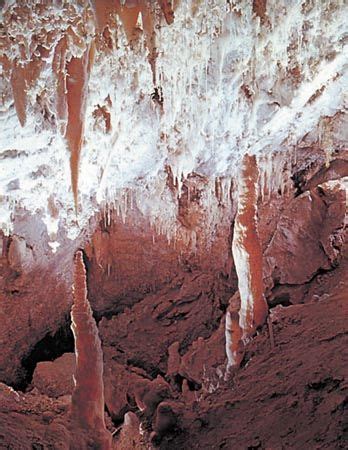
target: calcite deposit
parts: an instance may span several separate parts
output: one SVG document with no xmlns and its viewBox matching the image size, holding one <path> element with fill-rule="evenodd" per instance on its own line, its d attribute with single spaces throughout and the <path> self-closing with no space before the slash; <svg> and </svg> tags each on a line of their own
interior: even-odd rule
<svg viewBox="0 0 348 450">
<path fill-rule="evenodd" d="M 0 6 L 0 448 L 15 450 L 46 449 L 160 450 L 181 449 L 347 449 L 348 263 L 347 228 L 348 148 L 348 88 L 347 3 L 342 0 L 259 0 L 65 0 L 31 1 L 2 0 Z"/>
<path fill-rule="evenodd" d="M 75 342 L 76 368 L 73 372 L 74 384 L 71 401 L 71 433 L 70 448 L 75 450 L 91 447 L 107 450 L 111 449 L 111 434 L 106 430 L 104 412 L 103 354 L 97 327 L 95 323 L 87 296 L 86 275 L 82 252 L 78 251 L 75 256 L 74 267 L 74 301 L 71 313 L 72 328 Z"/>
</svg>

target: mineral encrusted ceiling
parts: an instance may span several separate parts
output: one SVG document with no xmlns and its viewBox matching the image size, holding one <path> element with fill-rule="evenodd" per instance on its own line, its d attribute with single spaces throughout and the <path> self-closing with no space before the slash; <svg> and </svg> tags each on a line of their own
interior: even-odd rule
<svg viewBox="0 0 348 450">
<path fill-rule="evenodd" d="M 264 157 L 276 151 L 287 151 L 297 145 L 315 144 L 326 150 L 329 161 L 332 150 L 343 146 L 346 139 L 347 76 L 347 6 L 345 1 L 228 1 L 222 0 L 159 2 L 138 1 L 90 2 L 82 1 L 21 2 L 7 1 L 1 9 L 1 134 L 0 138 L 1 172 L 1 228 L 11 231 L 18 211 L 39 215 L 46 224 L 53 250 L 60 244 L 60 234 L 75 238 L 102 204 L 115 203 L 124 215 L 132 202 L 161 229 L 172 235 L 178 209 L 177 196 L 181 194 L 182 183 L 191 172 L 208 178 L 212 186 L 203 201 L 208 204 L 216 179 L 225 180 L 228 192 L 230 179 L 237 173 L 241 157 L 246 151 L 262 158 L 261 171 L 265 175 L 273 169 Z M 172 177 L 175 194 L 168 188 L 168 171 Z"/>
</svg>

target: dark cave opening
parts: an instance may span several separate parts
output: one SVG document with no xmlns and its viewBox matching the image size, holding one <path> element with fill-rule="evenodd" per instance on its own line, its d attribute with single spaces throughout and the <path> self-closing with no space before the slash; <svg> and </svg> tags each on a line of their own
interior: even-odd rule
<svg viewBox="0 0 348 450">
<path fill-rule="evenodd" d="M 37 363 L 44 361 L 52 361 L 63 355 L 65 353 L 70 352 L 74 352 L 74 337 L 70 325 L 70 319 L 67 318 L 65 322 L 54 334 L 48 333 L 39 341 L 34 346 L 26 357 L 22 361 L 22 375 L 20 380 L 12 386 L 15 390 L 25 391 L 32 381 L 34 371 L 36 367 Z"/>
<path fill-rule="evenodd" d="M 275 308 L 276 306 L 280 305 L 284 307 L 287 307 L 292 305 L 290 294 L 291 293 L 286 292 L 285 293 L 281 293 L 275 296 L 272 300 L 268 300 L 269 309 Z"/>
<path fill-rule="evenodd" d="M 182 392 L 182 388 L 184 380 L 188 381 L 187 382 L 187 385 L 190 391 L 199 391 L 202 387 L 201 383 L 199 383 L 197 382 L 182 376 L 183 375 L 177 374 L 174 377 L 173 381 L 179 392 Z"/>
</svg>

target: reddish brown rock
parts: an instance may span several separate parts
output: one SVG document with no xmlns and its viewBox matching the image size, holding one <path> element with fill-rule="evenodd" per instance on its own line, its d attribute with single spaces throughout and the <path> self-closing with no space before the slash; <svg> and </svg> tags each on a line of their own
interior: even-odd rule
<svg viewBox="0 0 348 450">
<path fill-rule="evenodd" d="M 348 362 L 347 352 L 341 350 L 347 346 L 348 287 L 347 282 L 348 267 L 346 257 L 341 264 L 342 272 L 333 271 L 332 276 L 327 279 L 325 290 L 330 293 L 318 301 L 287 307 L 278 306 L 271 314 L 276 349 L 270 351 L 270 340 L 268 331 L 265 326 L 261 333 L 246 345 L 246 360 L 247 364 L 236 372 L 230 382 L 199 402 L 199 413 L 195 415 L 195 406 L 185 405 L 191 412 L 186 412 L 184 418 L 187 425 L 187 433 L 177 432 L 175 436 L 165 437 L 162 442 L 163 447 L 188 449 L 193 448 L 242 448 L 259 446 L 261 448 L 302 448 L 307 445 L 311 447 L 314 442 L 324 447 L 333 448 L 345 448 L 347 441 L 345 430 L 345 412 L 348 389 L 346 369 Z"/>
<path fill-rule="evenodd" d="M 180 371 L 181 359 L 179 351 L 180 345 L 180 343 L 176 341 L 177 342 L 175 342 L 169 346 L 168 351 L 167 372 L 166 370 L 167 375 L 173 379 L 178 375 Z"/>
<path fill-rule="evenodd" d="M 260 17 L 262 23 L 264 22 L 266 18 L 267 4 L 267 0 L 253 0 L 253 4 L 252 9 L 253 7 L 253 13 Z"/>
<path fill-rule="evenodd" d="M 8 261 L 10 268 L 18 273 L 22 273 L 24 271 L 29 271 L 34 264 L 34 260 L 33 253 L 32 249 L 27 244 L 24 238 L 19 236 L 13 235 L 10 241 L 8 251 Z"/>
<path fill-rule="evenodd" d="M 67 327 L 69 310 L 71 305 L 71 296 L 70 287 L 72 272 L 71 259 L 75 244 L 71 246 L 71 240 L 67 243 L 62 236 L 62 245 L 54 255 L 48 247 L 48 237 L 39 216 L 32 216 L 24 215 L 16 220 L 16 232 L 11 236 L 4 238 L 0 237 L 3 249 L 0 258 L 0 343 L 2 350 L 0 356 L 0 380 L 16 386 L 25 386 L 32 374 L 27 364 L 23 367 L 23 363 L 28 363 L 34 368 L 37 360 L 31 358 L 41 341 L 55 341 L 55 335 Z M 50 348 L 46 348 L 48 359 L 53 359 L 59 355 L 50 353 Z M 62 351 L 71 351 L 67 347 Z"/>
<path fill-rule="evenodd" d="M 131 412 L 127 412 L 124 417 L 124 422 L 121 430 L 120 435 L 117 441 L 117 449 L 122 450 L 130 450 L 128 449 L 137 450 L 146 450 L 147 446 L 143 436 L 142 435 L 140 429 L 141 424 L 137 416 Z"/>
<path fill-rule="evenodd" d="M 16 450 L 31 448 L 60 448 L 63 450 L 69 450 L 69 436 L 68 425 L 69 421 L 68 416 L 70 404 L 70 397 L 65 396 L 54 399 L 33 391 L 26 394 L 17 392 L 0 382 L 0 448 L 10 448 Z"/>
<path fill-rule="evenodd" d="M 344 222 L 346 207 L 346 188 L 339 182 L 332 181 L 324 184 L 293 199 L 280 218 L 274 235 L 264 255 L 265 267 L 264 277 L 269 288 L 275 284 L 286 285 L 300 285 L 311 280 L 319 270 L 328 270 L 338 264 L 340 259 L 340 252 L 343 242 Z"/>
<path fill-rule="evenodd" d="M 126 223 L 115 213 L 111 213 L 111 223 L 107 225 L 105 219 L 101 218 L 91 239 L 85 250 L 88 258 L 89 269 L 88 274 L 89 295 L 91 304 L 96 312 L 119 311 L 127 306 L 131 306 L 148 292 L 154 291 L 174 277 L 179 269 L 177 253 L 172 245 L 168 245 L 167 239 L 163 236 L 158 236 L 154 238 L 155 232 L 141 215 L 135 212 L 129 211 Z"/>
<path fill-rule="evenodd" d="M 166 433 L 175 431 L 175 428 L 180 428 L 180 423 L 182 416 L 182 407 L 179 403 L 175 402 L 166 401 L 159 404 L 156 411 L 156 415 L 153 424 L 153 429 L 157 435 L 161 436 Z"/>
<path fill-rule="evenodd" d="M 337 267 L 316 277 L 308 286 L 308 305 L 285 308 L 278 306 L 271 315 L 275 348 L 271 348 L 268 330 L 265 326 L 256 338 L 246 346 L 244 364 L 226 384 L 222 375 L 226 362 L 225 347 L 224 310 L 228 305 L 232 307 L 230 286 L 222 277 L 204 274 L 200 271 L 186 272 L 154 292 L 146 294 L 134 305 L 109 319 L 103 318 L 100 323 L 100 331 L 103 341 L 105 361 L 104 379 L 106 404 L 115 410 L 114 418 L 120 421 L 127 410 L 139 411 L 139 406 L 148 412 L 148 417 L 142 417 L 142 427 L 148 426 L 143 436 L 147 439 L 152 432 L 153 441 L 164 449 L 173 446 L 184 449 L 218 445 L 253 446 L 262 445 L 291 447 L 321 438 L 333 448 L 343 444 L 342 417 L 344 406 L 344 393 L 342 349 L 346 320 L 346 289 L 347 269 L 344 258 Z M 0 421 L 10 432 L 0 442 L 6 445 L 18 443 L 19 448 L 25 448 L 26 442 L 43 444 L 55 442 L 64 448 L 64 442 L 68 442 L 70 425 L 66 412 L 58 413 L 56 400 L 39 395 L 35 389 L 17 404 L 13 394 L 6 402 L 1 399 Z M 323 238 L 336 222 L 336 212 L 341 210 L 342 191 L 324 186 L 324 191 L 315 193 L 327 210 L 327 220 L 322 221 L 321 247 L 326 248 L 328 262 L 337 260 L 336 247 Z M 124 432 L 127 436 L 126 445 L 142 446 L 137 419 L 132 415 L 131 432 L 124 426 Z M 330 429 L 323 437 L 320 433 L 329 419 Z M 86 437 L 86 432 L 77 435 L 82 443 Z M 287 423 L 293 431 L 288 435 Z M 118 394 L 124 395 L 118 403 Z M 311 357 L 302 359 L 304 353 Z"/>
<path fill-rule="evenodd" d="M 200 337 L 192 343 L 181 360 L 180 373 L 182 377 L 195 385 L 196 389 L 203 386 L 204 391 L 208 392 L 218 388 L 222 381 L 224 375 L 226 358 L 225 349 L 225 323 L 222 319 L 219 327 L 207 340 Z"/>
<path fill-rule="evenodd" d="M 339 158 L 333 160 L 322 168 L 311 178 L 304 184 L 303 190 L 309 190 L 315 188 L 317 185 L 322 184 L 328 181 L 340 179 L 348 176 L 348 159 L 343 159 Z M 345 156 L 348 158 L 348 155 Z"/>
<path fill-rule="evenodd" d="M 316 146 L 305 146 L 296 149 L 296 161 L 292 168 L 292 172 L 291 177 L 298 194 L 305 192 L 307 190 L 314 188 L 319 184 L 332 180 L 342 178 L 348 175 L 348 169 L 347 165 L 348 161 L 348 150 L 345 148 L 338 149 L 329 156 L 323 149 Z"/>
<path fill-rule="evenodd" d="M 50 397 L 58 397 L 64 395 L 71 394 L 74 386 L 73 377 L 75 370 L 75 353 L 64 353 L 62 356 L 51 362 L 50 361 L 40 362 L 37 365 L 34 372 L 32 383 L 31 382 L 32 387 L 37 388 L 40 393 L 48 395 Z"/>
<path fill-rule="evenodd" d="M 146 296 L 130 309 L 126 309 L 123 313 L 117 315 L 108 320 L 103 318 L 100 323 L 99 328 L 105 351 L 106 365 L 113 364 L 112 360 L 120 364 L 140 368 L 146 372 L 149 377 L 154 378 L 160 373 L 167 371 L 168 348 L 179 339 L 180 345 L 179 353 L 185 353 L 191 344 L 200 337 L 206 339 L 210 337 L 217 326 L 223 314 L 220 305 L 228 301 L 227 295 L 228 289 L 224 292 L 222 284 L 214 278 L 204 275 L 199 276 L 193 273 L 177 279 L 160 291 Z M 224 354 L 224 344 L 222 339 L 221 350 Z"/>
<path fill-rule="evenodd" d="M 11 83 L 15 107 L 19 122 L 23 126 L 25 125 L 27 113 L 27 91 L 34 86 L 40 74 L 40 72 L 46 63 L 46 59 L 49 55 L 49 51 L 39 44 L 31 56 L 29 61 L 23 64 L 21 60 L 15 60 L 12 64 Z M 22 48 L 23 52 L 24 54 L 24 48 Z"/>
<path fill-rule="evenodd" d="M 230 246 L 231 211 L 225 214 L 221 225 L 214 230 L 215 235 L 213 240 L 208 236 L 207 229 L 204 225 L 205 221 L 209 220 L 209 211 L 201 211 L 199 216 L 202 222 L 198 226 L 194 218 L 199 206 L 195 201 L 182 200 L 179 221 L 181 228 L 179 228 L 176 241 L 168 241 L 166 236 L 157 232 L 134 205 L 132 210 L 128 199 L 127 208 L 127 216 L 124 222 L 114 209 L 101 214 L 96 226 L 95 231 L 85 249 L 88 260 L 88 284 L 90 288 L 89 295 L 91 304 L 96 313 L 107 312 L 115 313 L 121 311 L 126 307 L 131 307 L 146 295 L 160 291 L 163 287 L 175 283 L 175 279 L 193 271 L 201 270 L 210 276 L 223 279 L 234 287 L 236 283 L 236 278 L 232 266 L 232 260 Z M 195 243 L 186 236 L 199 236 Z M 184 219 L 191 216 L 191 222 Z M 209 245 L 209 255 L 205 253 Z"/>
<path fill-rule="evenodd" d="M 136 406 L 134 392 L 134 388 L 138 382 L 143 382 L 145 374 L 139 370 L 139 373 L 126 367 L 125 365 L 117 363 L 110 358 L 110 361 L 106 352 L 105 357 L 107 361 L 104 371 L 105 403 L 108 411 L 112 419 L 116 422 L 122 421 L 126 412 L 133 409 Z"/>
<path fill-rule="evenodd" d="M 133 386 L 133 390 L 136 403 L 138 408 L 148 417 L 153 415 L 156 409 L 157 405 L 167 398 L 171 397 L 170 390 L 170 386 L 161 376 L 157 376 L 154 380 L 150 381 L 145 379 L 139 381 Z"/>
</svg>

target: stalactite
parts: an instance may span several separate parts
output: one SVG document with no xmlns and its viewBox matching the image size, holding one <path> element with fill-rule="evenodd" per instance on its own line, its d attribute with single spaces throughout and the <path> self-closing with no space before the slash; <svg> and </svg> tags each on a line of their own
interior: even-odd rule
<svg viewBox="0 0 348 450">
<path fill-rule="evenodd" d="M 62 135 L 64 136 L 66 132 L 67 121 L 68 117 L 68 109 L 66 91 L 66 62 L 67 40 L 64 35 L 57 44 L 54 50 L 54 54 L 52 66 L 52 70 L 56 77 L 56 113 L 58 121 L 59 121 L 58 126 Z"/>
<path fill-rule="evenodd" d="M 240 325 L 243 332 L 243 341 L 247 340 L 255 331 L 257 327 L 261 326 L 265 321 L 268 310 L 263 289 L 262 256 L 262 249 L 258 234 L 257 217 L 258 183 L 258 169 L 255 156 L 251 156 L 247 154 L 243 159 L 241 173 L 241 177 L 238 190 L 238 208 L 234 226 L 234 230 L 232 246 L 232 251 L 238 279 L 238 284 L 241 301 L 241 307 L 239 313 L 240 321 Z"/>
<path fill-rule="evenodd" d="M 109 25 L 111 16 L 115 12 L 115 7 L 114 3 L 107 0 L 92 0 L 91 4 L 95 15 L 96 23 L 96 27 L 98 32 L 103 33 L 104 29 Z"/>
<path fill-rule="evenodd" d="M 13 61 L 12 66 L 12 70 L 10 79 L 17 116 L 21 126 L 24 126 L 26 122 L 27 94 L 28 89 L 34 85 L 44 64 L 44 59 L 49 55 L 49 50 L 41 46 L 38 46 L 30 61 L 25 63 L 17 60 Z"/>
<path fill-rule="evenodd" d="M 174 8 L 172 4 L 172 1 L 168 0 L 159 0 L 159 2 L 167 23 L 169 25 L 173 23 L 174 21 Z"/>
<path fill-rule="evenodd" d="M 103 34 L 106 29 L 112 30 L 116 25 L 115 16 L 117 15 L 122 23 L 129 44 L 132 45 L 139 35 L 139 29 L 137 29 L 137 25 L 139 14 L 141 14 L 145 44 L 148 51 L 148 59 L 151 67 L 153 78 L 153 83 L 156 87 L 157 82 L 156 75 L 156 60 L 157 56 L 156 41 L 156 34 L 155 29 L 160 19 L 161 12 L 164 16 L 167 24 L 172 24 L 174 20 L 174 9 L 169 0 L 158 0 L 159 8 L 156 6 L 156 2 L 145 1 L 123 2 L 119 0 L 113 2 L 109 2 L 105 0 L 94 0 L 92 4 L 96 19 L 97 27 L 99 33 Z M 109 39 L 108 32 L 106 38 Z"/>
<path fill-rule="evenodd" d="M 253 13 L 260 17 L 262 23 L 263 22 L 264 22 L 266 17 L 267 9 L 267 0 L 253 0 L 253 4 L 252 7 Z"/>
<path fill-rule="evenodd" d="M 26 102 L 27 104 L 26 97 L 26 84 L 25 79 L 22 74 L 21 66 L 16 62 L 14 62 L 11 75 L 11 83 L 15 107 L 18 119 L 21 125 L 24 126 L 26 121 Z"/>
<path fill-rule="evenodd" d="M 127 412 L 124 417 L 124 423 L 121 430 L 120 435 L 117 442 L 117 450 L 144 450 L 148 448 L 145 444 L 142 436 L 141 431 L 139 420 L 135 413 L 131 412 Z"/>
<path fill-rule="evenodd" d="M 70 157 L 71 177 L 72 188 L 73 192 L 76 212 L 78 205 L 78 178 L 80 154 L 83 140 L 84 119 L 85 113 L 87 90 L 89 71 L 91 63 L 90 59 L 91 45 L 85 51 L 82 57 L 72 57 L 67 63 L 67 77 L 66 81 L 67 95 L 68 119 L 66 131 L 66 137 L 71 153 Z"/>
<path fill-rule="evenodd" d="M 153 83 L 156 87 L 156 67 L 157 51 L 156 47 L 155 20 L 154 14 L 155 8 L 151 4 L 147 4 L 144 2 L 141 6 L 142 17 L 145 37 L 146 46 L 149 53 L 148 58 L 149 63 L 151 67 L 152 73 Z"/>
<path fill-rule="evenodd" d="M 139 13 L 141 13 L 141 8 L 137 5 L 131 8 L 127 7 L 118 7 L 116 11 L 121 21 L 129 43 L 132 44 L 137 38 L 138 33 L 137 32 L 136 27 L 138 19 Z"/>
<path fill-rule="evenodd" d="M 70 11 L 72 17 L 66 28 L 60 24 L 60 32 L 53 31 L 44 36 L 35 36 L 26 40 L 19 34 L 20 42 L 17 51 L 11 58 L 2 54 L 0 60 L 5 77 L 9 80 L 12 90 L 15 108 L 19 122 L 24 127 L 27 117 L 27 108 L 32 101 L 28 96 L 28 91 L 34 87 L 45 65 L 51 62 L 55 88 L 53 106 L 52 117 L 56 117 L 58 130 L 66 138 L 70 153 L 71 183 L 74 199 L 76 214 L 78 209 L 78 185 L 80 156 L 84 135 L 84 123 L 87 98 L 87 88 L 90 70 L 96 44 L 101 52 L 113 49 L 115 32 L 119 17 L 131 49 L 139 36 L 143 35 L 149 63 L 151 67 L 153 84 L 156 92 L 162 92 L 161 87 L 157 86 L 156 69 L 157 50 L 156 41 L 156 30 L 160 28 L 161 19 L 163 15 L 168 25 L 174 22 L 174 8 L 171 1 L 161 0 L 156 2 L 138 0 L 126 1 L 116 0 L 112 2 L 105 0 L 93 0 L 91 5 L 94 12 L 95 26 L 98 35 L 95 39 L 92 21 L 93 13 L 88 5 L 81 16 L 81 9 L 72 7 Z M 23 27 L 30 23 L 30 29 L 37 24 L 38 18 L 47 13 L 47 4 L 32 10 L 28 7 L 13 7 L 12 14 L 23 22 Z M 107 133 L 111 130 L 110 112 L 102 110 Z M 10 34 L 0 44 L 1 50 L 11 45 Z M 142 27 L 138 25 L 141 17 Z M 7 17 L 9 24 L 12 16 Z"/>
<path fill-rule="evenodd" d="M 86 275 L 82 252 L 78 251 L 75 257 L 74 286 L 74 302 L 71 313 L 72 327 L 75 340 L 76 368 L 74 379 L 75 385 L 72 397 L 71 414 L 72 428 L 71 433 L 72 437 L 70 448 L 78 450 L 93 448 L 104 450 L 111 449 L 111 435 L 106 429 L 104 417 L 103 357 L 98 331 L 87 296 Z"/>
</svg>

